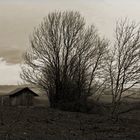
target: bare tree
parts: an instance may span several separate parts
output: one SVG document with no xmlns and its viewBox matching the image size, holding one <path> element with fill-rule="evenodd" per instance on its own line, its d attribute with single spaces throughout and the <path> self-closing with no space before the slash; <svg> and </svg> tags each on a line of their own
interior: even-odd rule
<svg viewBox="0 0 140 140">
<path fill-rule="evenodd" d="M 25 63 L 22 68 L 22 72 L 21 77 L 23 79 L 27 82 L 35 85 L 40 87 L 44 89 L 48 95 L 51 107 L 58 107 L 58 103 L 60 106 L 60 102 L 68 102 L 77 101 L 81 99 L 87 98 L 91 93 L 93 85 L 97 84 L 99 74 L 101 72 L 101 68 L 102 62 L 108 43 L 105 39 L 101 39 L 98 34 L 96 29 L 93 25 L 88 27 L 85 26 L 85 22 L 83 17 L 77 12 L 69 11 L 71 12 L 65 11 L 67 12 L 54 12 L 49 14 L 43 21 L 40 25 L 39 28 L 35 29 L 33 35 L 31 39 L 31 47 L 27 51 L 25 55 Z M 101 81 L 98 83 L 102 83 Z"/>
<path fill-rule="evenodd" d="M 136 23 L 135 22 L 131 22 L 127 19 L 119 21 L 118 21 L 116 25 L 115 36 L 115 42 L 114 46 L 110 49 L 110 52 L 107 58 L 106 65 L 107 66 L 105 70 L 109 81 L 108 85 L 111 91 L 112 97 L 112 103 L 113 107 L 112 112 L 112 117 L 117 117 L 117 116 L 119 109 L 119 105 L 122 98 L 122 95 L 126 93 L 126 91 L 133 87 L 137 84 L 140 83 L 140 29 Z"/>
</svg>

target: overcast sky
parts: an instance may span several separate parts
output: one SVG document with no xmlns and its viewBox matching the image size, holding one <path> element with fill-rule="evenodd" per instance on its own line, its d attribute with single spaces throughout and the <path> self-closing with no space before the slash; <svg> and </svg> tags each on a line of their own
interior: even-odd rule
<svg viewBox="0 0 140 140">
<path fill-rule="evenodd" d="M 140 22 L 140 0 L 0 0 L 0 84 L 16 84 L 20 82 L 19 74 L 20 70 L 20 64 L 22 60 L 22 55 L 23 53 L 29 45 L 29 37 L 32 33 L 34 27 L 36 27 L 49 12 L 56 10 L 74 10 L 79 11 L 85 18 L 88 24 L 94 23 L 98 29 L 100 34 L 107 37 L 109 39 L 113 39 L 113 30 L 115 27 L 115 21 L 120 18 L 128 17 L 130 19 Z"/>
</svg>

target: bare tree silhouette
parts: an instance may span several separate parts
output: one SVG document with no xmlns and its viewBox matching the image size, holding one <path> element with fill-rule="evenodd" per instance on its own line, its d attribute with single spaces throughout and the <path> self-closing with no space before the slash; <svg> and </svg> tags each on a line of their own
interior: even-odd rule
<svg viewBox="0 0 140 140">
<path fill-rule="evenodd" d="M 119 21 L 118 21 L 116 25 L 115 36 L 115 43 L 110 52 L 107 58 L 106 65 L 107 66 L 105 70 L 106 74 L 106 77 L 108 77 L 109 81 L 108 85 L 111 90 L 112 98 L 112 103 L 113 107 L 112 112 L 112 117 L 119 117 L 117 116 L 119 113 L 119 105 L 122 98 L 122 95 L 126 93 L 126 91 L 133 87 L 137 84 L 140 83 L 140 38 L 140 29 L 138 25 L 134 22 L 131 22 L 127 19 Z"/>
<path fill-rule="evenodd" d="M 86 100 L 86 98 L 92 94 L 94 85 L 98 85 L 99 88 L 104 83 L 103 80 L 99 80 L 99 75 L 101 78 L 102 72 L 101 74 L 104 57 L 108 43 L 105 39 L 101 39 L 98 34 L 96 28 L 92 25 L 88 27 L 85 25 L 85 21 L 83 17 L 77 12 L 69 11 L 64 12 L 54 12 L 49 14 L 43 21 L 38 28 L 35 29 L 31 39 L 31 47 L 27 51 L 24 58 L 25 63 L 22 67 L 22 71 L 21 78 L 27 82 L 35 85 L 45 90 L 48 95 L 51 107 L 57 107 L 63 103 L 73 102 L 75 101 Z"/>
</svg>

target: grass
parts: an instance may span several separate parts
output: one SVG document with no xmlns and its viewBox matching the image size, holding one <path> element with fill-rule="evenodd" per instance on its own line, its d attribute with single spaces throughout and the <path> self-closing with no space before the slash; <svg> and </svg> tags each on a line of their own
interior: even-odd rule
<svg viewBox="0 0 140 140">
<path fill-rule="evenodd" d="M 96 140 L 100 139 L 105 140 L 117 140 L 115 139 L 122 140 L 126 139 L 129 140 L 139 140 L 140 136 L 140 109 L 138 108 L 135 110 L 126 113 L 121 116 L 119 122 L 118 122 L 114 124 L 107 115 L 102 115 L 99 113 L 93 114 L 89 114 L 74 112 L 69 112 L 57 110 L 45 107 L 32 107 L 28 108 L 24 107 L 1 107 L 0 110 L 2 111 L 3 121 L 4 125 L 0 125 L 0 140 L 21 140 L 35 140 L 39 139 L 40 140 L 53 139 L 53 140 L 57 139 L 76 140 Z"/>
</svg>

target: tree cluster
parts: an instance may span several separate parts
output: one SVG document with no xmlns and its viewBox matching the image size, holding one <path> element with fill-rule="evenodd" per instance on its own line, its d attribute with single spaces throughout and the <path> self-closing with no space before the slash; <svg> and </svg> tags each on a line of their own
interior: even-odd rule
<svg viewBox="0 0 140 140">
<path fill-rule="evenodd" d="M 31 45 L 27 51 L 24 58 L 25 62 L 22 68 L 22 72 L 21 76 L 25 81 L 41 88 L 46 91 L 50 102 L 51 107 L 57 108 L 63 104 L 83 102 L 90 96 L 94 94 L 100 95 L 102 91 L 106 88 L 108 88 L 112 95 L 112 103 L 113 107 L 112 114 L 116 111 L 121 100 L 122 94 L 126 91 L 134 86 L 140 82 L 140 66 L 139 68 L 140 60 L 140 30 L 138 26 L 135 22 L 130 22 L 126 19 L 122 21 L 117 22 L 115 33 L 115 38 L 114 45 L 110 45 L 107 39 L 100 37 L 96 28 L 95 25 L 87 26 L 84 19 L 79 12 L 68 11 L 64 12 L 54 12 L 49 14 L 44 19 L 40 26 L 34 30 L 31 40 L 30 39 Z M 76 108 L 77 104 L 72 108 Z"/>
</svg>

